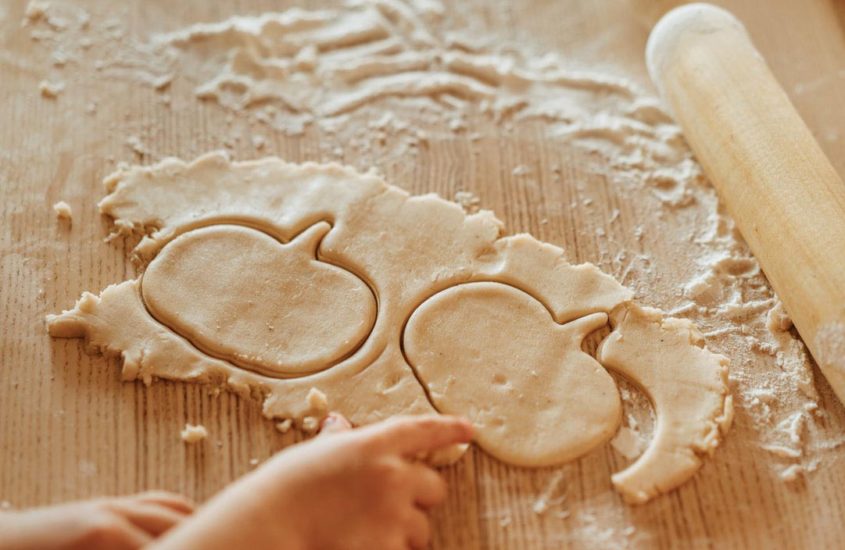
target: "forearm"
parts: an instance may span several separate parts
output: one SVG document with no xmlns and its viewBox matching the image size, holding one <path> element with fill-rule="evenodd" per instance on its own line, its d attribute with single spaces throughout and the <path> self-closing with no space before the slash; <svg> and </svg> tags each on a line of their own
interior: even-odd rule
<svg viewBox="0 0 845 550">
<path fill-rule="evenodd" d="M 156 550 L 181 550 L 185 548 L 202 548 L 206 550 L 227 550 L 233 548 L 246 548 L 254 550 L 271 547 L 286 550 L 306 550 L 304 538 L 297 532 L 295 514 L 274 505 L 273 493 L 277 490 L 270 484 L 264 484 L 252 474 L 249 479 L 243 479 L 221 492 L 198 510 L 191 518 L 167 533 L 151 547 Z"/>
</svg>

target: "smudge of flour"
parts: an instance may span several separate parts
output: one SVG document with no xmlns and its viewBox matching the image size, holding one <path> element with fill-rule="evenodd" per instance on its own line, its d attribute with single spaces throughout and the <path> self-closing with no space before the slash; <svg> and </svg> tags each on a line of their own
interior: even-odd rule
<svg viewBox="0 0 845 550">
<path fill-rule="evenodd" d="M 88 10 L 68 2 L 44 2 L 35 0 L 28 4 L 21 24 L 29 29 L 31 41 L 50 49 L 50 64 L 59 72 L 66 67 L 86 68 L 91 65 L 100 78 L 115 79 L 126 79 L 147 85 L 159 90 L 165 89 L 173 77 L 173 64 L 166 55 L 159 51 L 157 45 L 129 38 L 122 17 L 94 18 Z"/>
<path fill-rule="evenodd" d="M 305 10 L 296 8 L 282 12 L 232 18 L 214 23 L 202 23 L 153 37 L 145 50 L 162 55 L 161 64 L 196 82 L 196 95 L 254 119 L 290 136 L 303 135 L 312 125 L 360 153 L 389 141 L 396 157 L 414 151 L 428 139 L 466 132 L 468 128 L 512 130 L 516 122 L 533 120 L 542 122 L 549 136 L 571 141 L 574 145 L 596 153 L 617 170 L 623 169 L 638 180 L 645 178 L 667 202 L 681 204 L 690 201 L 683 188 L 683 181 L 701 175 L 683 143 L 679 130 L 657 101 L 627 79 L 607 74 L 568 70 L 562 58 L 552 53 L 539 54 L 525 47 L 489 38 L 491 29 L 478 29 L 478 18 L 468 14 L 456 14 L 436 2 L 401 2 L 394 0 L 354 0 L 337 10 Z"/>
<path fill-rule="evenodd" d="M 795 479 L 799 473 L 814 471 L 818 466 L 826 444 L 820 429 L 825 414 L 819 409 L 819 399 L 809 358 L 804 345 L 790 329 L 791 323 L 782 305 L 769 286 L 758 264 L 738 234 L 732 220 L 723 214 L 713 196 L 713 209 L 699 231 L 688 233 L 702 249 L 696 260 L 697 271 L 685 284 L 674 314 L 694 320 L 707 338 L 710 346 L 731 357 L 732 367 L 730 375 L 736 404 L 751 421 L 760 448 L 770 453 L 775 460 L 778 475 L 786 480 Z M 705 181 L 690 187 L 697 198 L 712 192 Z"/>
<path fill-rule="evenodd" d="M 566 501 L 566 489 L 564 483 L 564 474 L 556 471 L 548 481 L 546 486 L 542 492 L 534 502 L 532 506 L 532 511 L 538 515 L 542 515 L 554 508 L 561 508 L 555 513 L 558 518 L 565 519 L 569 515 L 568 511 L 562 508 L 562 507 Z"/>
</svg>

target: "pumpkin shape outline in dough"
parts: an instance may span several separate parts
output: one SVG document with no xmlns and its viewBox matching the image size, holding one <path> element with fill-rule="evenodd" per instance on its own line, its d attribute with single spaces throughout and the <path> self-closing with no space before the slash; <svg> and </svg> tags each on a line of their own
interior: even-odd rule
<svg viewBox="0 0 845 550">
<path fill-rule="evenodd" d="M 275 378 L 303 376 L 329 368 L 355 353 L 367 339 L 375 323 L 378 302 L 369 286 L 350 271 L 318 259 L 316 251 L 320 241 L 332 227 L 326 222 L 319 222 L 283 244 L 265 232 L 241 225 L 219 224 L 187 231 L 168 243 L 148 266 L 142 277 L 141 293 L 146 307 L 152 316 L 203 352 L 249 370 Z"/>
<path fill-rule="evenodd" d="M 537 467 L 563 463 L 583 455 L 610 438 L 620 423 L 622 411 L 618 390 L 612 377 L 594 357 L 581 350 L 581 343 L 587 335 L 605 326 L 608 320 L 605 313 L 593 313 L 559 325 L 542 302 L 519 288 L 496 282 L 472 282 L 451 287 L 428 298 L 410 316 L 402 336 L 406 359 L 427 391 L 430 399 L 440 413 L 462 415 L 471 419 L 476 428 L 475 441 L 490 454 L 508 463 Z"/>
</svg>

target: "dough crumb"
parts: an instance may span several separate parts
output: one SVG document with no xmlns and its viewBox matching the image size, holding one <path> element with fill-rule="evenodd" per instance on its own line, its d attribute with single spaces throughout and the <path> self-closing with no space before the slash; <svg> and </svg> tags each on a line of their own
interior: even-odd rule
<svg viewBox="0 0 845 550">
<path fill-rule="evenodd" d="M 794 464 L 785 468 L 781 471 L 779 475 L 782 480 L 786 482 L 792 482 L 797 481 L 804 471 L 803 467 L 799 464 Z"/>
<path fill-rule="evenodd" d="M 639 431 L 623 426 L 619 430 L 611 442 L 612 447 L 627 459 L 630 460 L 637 458 L 642 452 L 644 443 Z"/>
<path fill-rule="evenodd" d="M 142 157 L 151 154 L 149 150 L 144 144 L 139 137 L 134 135 L 129 137 L 126 141 L 126 145 L 137 155 Z"/>
<path fill-rule="evenodd" d="M 792 321 L 791 319 L 785 310 L 782 302 L 778 301 L 769 311 L 766 318 L 766 327 L 772 334 L 776 334 L 787 331 L 792 327 Z"/>
<path fill-rule="evenodd" d="M 207 438 L 208 432 L 206 428 L 202 425 L 194 425 L 187 423 L 180 434 L 182 441 L 189 444 L 197 443 Z"/>
<path fill-rule="evenodd" d="M 260 150 L 264 148 L 266 144 L 266 140 L 263 136 L 257 135 L 253 135 L 251 141 L 253 146 L 256 150 Z"/>
<path fill-rule="evenodd" d="M 256 467 L 260 462 L 258 458 L 251 458 L 249 461 L 250 466 Z"/>
<path fill-rule="evenodd" d="M 53 82 L 46 80 L 42 80 L 39 84 L 39 89 L 43 97 L 51 99 L 55 99 L 61 94 L 65 87 L 65 84 L 62 82 Z"/>
<path fill-rule="evenodd" d="M 68 203 L 64 201 L 60 201 L 55 203 L 52 207 L 56 215 L 59 219 L 63 220 L 72 221 L 72 209 Z"/>
<path fill-rule="evenodd" d="M 288 433 L 292 427 L 293 422 L 289 418 L 275 424 L 276 430 L 283 434 Z"/>
<path fill-rule="evenodd" d="M 0 510 L 7 510 L 11 509 L 12 505 L 10 501 L 6 500 L 2 501 L 0 501 Z"/>
<path fill-rule="evenodd" d="M 474 213 L 479 210 L 480 198 L 472 192 L 466 191 L 459 191 L 455 193 L 454 200 L 468 213 Z"/>
<path fill-rule="evenodd" d="M 311 416 L 307 416 L 302 419 L 301 426 L 302 431 L 308 434 L 316 433 L 319 428 L 320 422 L 316 417 Z"/>
<path fill-rule="evenodd" d="M 312 387 L 309 391 L 306 399 L 308 406 L 312 411 L 324 414 L 328 411 L 328 401 L 325 393 L 314 387 Z"/>
</svg>

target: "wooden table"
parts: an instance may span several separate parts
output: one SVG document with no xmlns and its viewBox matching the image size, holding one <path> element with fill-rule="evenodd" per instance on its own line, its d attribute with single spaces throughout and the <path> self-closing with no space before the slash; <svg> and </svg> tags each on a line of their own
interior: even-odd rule
<svg viewBox="0 0 845 550">
<path fill-rule="evenodd" d="M 155 487 L 177 491 L 202 500 L 251 468 L 250 459 L 263 459 L 298 437 L 278 434 L 254 404 L 227 394 L 213 397 L 205 387 L 181 383 L 125 384 L 119 381 L 118 361 L 87 355 L 79 341 L 51 340 L 44 331 L 44 315 L 70 306 L 83 290 L 96 291 L 135 273 L 126 259 L 130 243 L 103 241 L 109 227 L 94 206 L 103 194 L 101 180 L 121 161 L 150 163 L 168 154 L 189 159 L 204 151 L 221 148 L 231 122 L 219 106 L 194 100 L 189 87 L 172 87 L 173 106 L 163 105 L 160 93 L 130 83 L 75 79 L 72 66 L 60 70 L 69 86 L 55 102 L 41 97 L 37 84 L 51 72 L 50 49 L 35 44 L 20 24 L 26 1 L 13 0 L 0 6 L 0 287 L 0 499 L 20 508 L 103 494 L 122 494 Z M 749 442 L 750 422 L 741 409 L 727 442 L 694 479 L 679 490 L 639 507 L 626 506 L 611 488 L 608 475 L 626 463 L 609 445 L 559 469 L 523 470 L 506 466 L 475 449 L 445 473 L 450 485 L 449 501 L 435 513 L 435 548 L 664 547 L 759 547 L 816 548 L 840 546 L 845 531 L 845 450 L 833 449 L 818 471 L 796 484 L 784 484 L 770 467 L 768 455 Z M 471 190 L 515 232 L 526 231 L 568 249 L 574 260 L 604 262 L 593 239 L 577 239 L 579 233 L 606 225 L 608 210 L 620 200 L 611 183 L 581 171 L 577 158 L 527 125 L 508 137 L 484 136 L 475 146 L 467 138 L 432 142 L 411 168 L 397 161 L 380 167 L 390 181 L 415 193 L 434 191 L 451 198 L 457 189 Z M 841 175 L 845 172 L 845 4 L 832 0 L 728 0 L 721 2 L 746 22 L 756 42 Z M 544 49 L 575 55 L 586 64 L 613 65 L 648 87 L 642 56 L 649 19 L 673 2 L 561 0 L 518 0 L 507 9 L 508 26 L 531 34 Z M 137 38 L 202 20 L 213 21 L 238 13 L 257 13 L 295 2 L 232 0 L 227 2 L 143 0 L 75 0 L 98 18 L 118 17 Z M 266 151 L 294 161 L 324 159 L 313 135 L 291 138 L 272 132 Z M 845 412 L 816 370 L 826 429 L 832 438 L 845 432 Z M 566 501 L 540 516 L 531 509 L 538 496 L 558 479 Z M 204 445 L 185 446 L 178 432 L 187 421 L 205 424 L 212 434 Z M 652 303 L 669 307 L 677 279 L 666 272 Z M 75 208 L 72 228 L 57 222 L 50 205 L 65 199 Z M 586 192 L 602 207 L 562 213 L 562 206 Z M 531 186 L 515 181 L 510 168 L 519 164 L 530 165 L 538 174 Z M 129 135 L 142 135 L 151 152 L 138 157 L 124 144 Z M 622 204 L 620 224 L 630 230 L 637 222 L 637 211 Z M 236 158 L 260 156 L 246 140 L 232 146 Z M 610 256 L 631 244 L 630 231 L 609 242 Z M 554 162 L 571 166 L 560 184 L 547 176 Z M 659 262 L 660 235 L 644 238 Z M 98 107 L 93 117 L 84 108 L 95 97 Z M 592 185 L 585 191 L 574 184 L 586 177 Z M 315 7 L 323 2 L 309 1 L 296 4 Z"/>
</svg>

